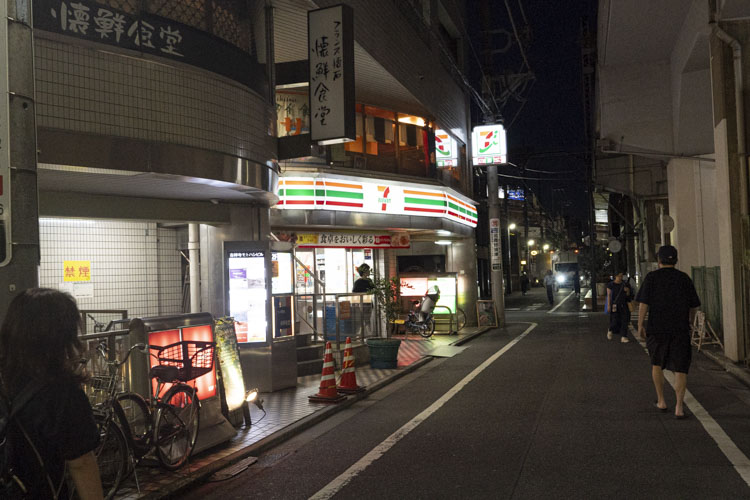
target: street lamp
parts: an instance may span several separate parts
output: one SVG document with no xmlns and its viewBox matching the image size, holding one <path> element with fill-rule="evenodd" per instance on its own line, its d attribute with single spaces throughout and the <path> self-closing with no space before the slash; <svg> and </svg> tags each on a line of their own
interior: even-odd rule
<svg viewBox="0 0 750 500">
<path fill-rule="evenodd" d="M 511 231 L 516 229 L 516 224 L 514 223 L 510 223 L 508 227 L 509 230 Z"/>
<path fill-rule="evenodd" d="M 535 243 L 536 242 L 532 239 L 529 239 L 527 243 L 527 244 L 529 247 L 534 245 Z"/>
<path fill-rule="evenodd" d="M 550 245 L 548 244 L 544 244 L 543 246 L 543 250 L 546 251 L 550 248 Z"/>
</svg>

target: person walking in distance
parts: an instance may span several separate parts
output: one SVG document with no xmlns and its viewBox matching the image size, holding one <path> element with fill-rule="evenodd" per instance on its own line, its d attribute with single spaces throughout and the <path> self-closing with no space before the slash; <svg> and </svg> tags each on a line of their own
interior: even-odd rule
<svg viewBox="0 0 750 500">
<path fill-rule="evenodd" d="M 20 293 L 11 302 L 0 330 L 0 388 L 4 397 L 11 401 L 25 391 L 34 391 L 33 397 L 21 408 L 8 429 L 12 442 L 26 444 L 13 454 L 17 475 L 28 491 L 24 498 L 45 499 L 70 498 L 64 475 L 66 467 L 80 499 L 102 499 L 102 489 L 97 462 L 94 452 L 99 442 L 99 433 L 88 398 L 80 386 L 85 377 L 81 343 L 78 338 L 81 317 L 73 298 L 66 293 L 51 289 L 35 288 Z"/>
<path fill-rule="evenodd" d="M 690 366 L 692 351 L 690 339 L 690 327 L 700 302 L 692 281 L 686 274 L 676 269 L 677 257 L 677 249 L 669 244 L 659 248 L 657 255 L 659 269 L 648 274 L 641 286 L 635 300 L 640 303 L 638 318 L 638 334 L 641 339 L 645 338 L 652 365 L 652 377 L 657 396 L 656 407 L 663 412 L 668 411 L 664 396 L 664 369 L 674 372 L 674 385 L 676 400 L 674 415 L 678 419 L 685 418 L 683 403 L 686 389 L 687 375 Z M 646 313 L 649 321 L 645 326 Z"/>
<path fill-rule="evenodd" d="M 543 281 L 547 292 L 547 297 L 550 305 L 553 304 L 555 281 L 552 270 L 548 270 L 545 276 Z"/>
<path fill-rule="evenodd" d="M 607 284 L 607 300 L 610 317 L 609 328 L 607 335 L 608 340 L 612 340 L 615 333 L 621 336 L 620 343 L 628 343 L 628 329 L 630 313 L 629 314 L 628 304 L 632 299 L 632 292 L 628 283 L 623 280 L 623 272 L 618 272 L 615 276 L 614 280 Z"/>
<path fill-rule="evenodd" d="M 529 287 L 529 278 L 526 272 L 524 271 L 521 276 L 520 280 L 522 295 L 526 295 L 528 291 Z"/>
</svg>

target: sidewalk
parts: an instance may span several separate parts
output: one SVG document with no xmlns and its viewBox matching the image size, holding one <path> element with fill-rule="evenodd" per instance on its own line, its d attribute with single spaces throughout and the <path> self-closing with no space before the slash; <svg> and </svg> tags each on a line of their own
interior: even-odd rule
<svg viewBox="0 0 750 500">
<path fill-rule="evenodd" d="M 346 401 L 334 405 L 309 402 L 308 396 L 318 391 L 321 375 L 298 377 L 297 387 L 271 393 L 262 394 L 266 415 L 250 404 L 253 425 L 248 428 L 242 427 L 231 441 L 201 453 L 191 458 L 190 463 L 178 471 L 170 472 L 163 469 L 155 462 L 142 463 L 138 468 L 139 493 L 132 475 L 120 489 L 116 499 L 163 498 L 187 486 L 247 457 L 256 455 L 275 446 L 360 400 L 380 388 L 413 371 L 433 359 L 429 353 L 438 347 L 450 345 L 460 345 L 489 330 L 489 328 L 466 327 L 457 335 L 435 335 L 429 339 L 411 336 L 406 339 L 402 336 L 394 338 L 402 338 L 397 369 L 371 369 L 369 365 L 356 367 L 357 384 L 366 387 L 366 391 L 355 395 L 350 395 Z"/>
</svg>

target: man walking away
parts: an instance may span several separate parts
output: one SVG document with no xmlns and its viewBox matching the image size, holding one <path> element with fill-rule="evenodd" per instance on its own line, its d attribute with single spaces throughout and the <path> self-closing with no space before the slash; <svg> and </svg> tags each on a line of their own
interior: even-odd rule
<svg viewBox="0 0 750 500">
<path fill-rule="evenodd" d="M 520 279 L 522 295 L 526 295 L 528 291 L 529 287 L 529 278 L 526 272 L 524 271 L 521 276 Z"/>
<path fill-rule="evenodd" d="M 608 340 L 613 340 L 613 333 L 621 336 L 620 343 L 629 343 L 628 334 L 629 316 L 628 303 L 632 298 L 632 292 L 629 284 L 624 281 L 622 272 L 618 272 L 615 276 L 614 280 L 607 284 L 607 300 L 610 317 L 609 328 L 607 335 Z"/>
<path fill-rule="evenodd" d="M 554 304 L 553 303 L 555 280 L 553 275 L 552 270 L 548 270 L 545 276 L 543 281 L 546 288 L 547 293 L 547 297 L 550 305 Z"/>
<path fill-rule="evenodd" d="M 656 390 L 657 400 L 655 404 L 660 411 L 668 411 L 664 396 L 664 368 L 674 372 L 676 401 L 674 416 L 677 420 L 685 418 L 683 405 L 687 376 L 691 360 L 690 326 L 700 302 L 692 281 L 686 274 L 676 269 L 677 257 L 677 249 L 669 244 L 659 248 L 657 255 L 659 269 L 648 273 L 635 299 L 639 303 L 638 334 L 641 339 L 645 338 L 652 365 L 652 377 Z M 647 326 L 643 327 L 647 311 L 649 316 Z"/>
</svg>

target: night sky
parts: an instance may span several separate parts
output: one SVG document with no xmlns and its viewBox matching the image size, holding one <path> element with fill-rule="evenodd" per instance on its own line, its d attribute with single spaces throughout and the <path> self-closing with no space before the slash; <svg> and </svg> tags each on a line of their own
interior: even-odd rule
<svg viewBox="0 0 750 500">
<path fill-rule="evenodd" d="M 584 220 L 588 219 L 585 185 L 586 162 L 582 156 L 585 146 L 580 36 L 582 17 L 588 17 L 590 29 L 596 29 L 595 1 L 591 0 L 550 1 L 546 0 L 507 0 L 520 37 L 523 41 L 529 66 L 536 78 L 519 92 L 521 99 L 510 98 L 500 110 L 508 133 L 509 161 L 518 166 L 500 170 L 509 175 L 540 178 L 544 180 L 525 180 L 507 178 L 509 183 L 526 183 L 528 188 L 535 192 L 549 212 L 566 215 Z M 489 0 L 490 22 L 493 29 L 502 29 L 511 35 L 495 34 L 493 41 L 495 48 L 506 46 L 509 40 L 513 42 L 505 53 L 494 55 L 492 71 L 497 75 L 518 72 L 524 65 L 523 58 L 518 47 L 504 0 Z M 479 19 L 481 1 L 476 0 L 468 2 L 470 24 L 479 28 L 472 33 L 472 43 L 477 55 L 470 54 L 470 73 L 476 82 L 480 77 L 477 58 L 486 63 L 482 53 L 481 25 Z M 475 106 L 473 117 L 478 123 L 483 118 L 479 108 Z M 524 165 L 528 169 L 524 175 L 520 169 Z M 533 171 L 560 172 L 554 174 Z"/>
</svg>

